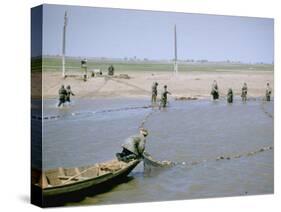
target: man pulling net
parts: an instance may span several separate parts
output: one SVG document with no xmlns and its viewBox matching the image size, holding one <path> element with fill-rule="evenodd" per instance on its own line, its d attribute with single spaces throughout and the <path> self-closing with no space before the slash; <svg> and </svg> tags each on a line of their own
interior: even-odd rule
<svg viewBox="0 0 281 212">
<path fill-rule="evenodd" d="M 116 153 L 116 156 L 119 161 L 127 162 L 126 163 L 136 159 L 143 159 L 144 163 L 145 164 L 156 167 L 168 167 L 173 165 L 175 164 L 169 161 L 158 161 L 152 158 L 152 157 L 149 153 L 145 152 L 146 137 L 148 136 L 148 130 L 142 128 L 141 127 L 140 132 L 138 135 L 134 135 L 128 138 L 122 146 L 123 149 L 121 153 Z"/>
<path fill-rule="evenodd" d="M 119 161 L 128 162 L 135 159 L 140 159 L 143 157 L 143 153 L 145 149 L 146 137 L 148 136 L 148 132 L 146 129 L 142 128 L 141 127 L 140 132 L 138 135 L 134 135 L 128 138 L 122 146 L 123 149 L 121 153 L 116 153 L 116 156 Z"/>
</svg>

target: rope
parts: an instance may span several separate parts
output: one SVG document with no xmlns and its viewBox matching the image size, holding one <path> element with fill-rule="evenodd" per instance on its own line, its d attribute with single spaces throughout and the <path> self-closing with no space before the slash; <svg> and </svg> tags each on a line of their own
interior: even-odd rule
<svg viewBox="0 0 281 212">
<path fill-rule="evenodd" d="M 274 118 L 272 114 L 270 114 L 267 110 L 266 112 L 265 106 L 266 102 L 264 98 L 261 103 L 261 108 L 262 110 L 268 117 L 273 119 Z"/>
<path fill-rule="evenodd" d="M 201 164 L 205 162 L 212 161 L 220 161 L 225 160 L 238 159 L 244 157 L 250 157 L 255 155 L 266 151 L 270 151 L 273 150 L 273 146 L 267 146 L 260 148 L 254 151 L 244 153 L 240 154 L 230 155 L 222 155 L 217 157 L 213 159 L 207 160 L 205 159 L 196 161 L 184 162 L 173 162 L 174 165 L 179 165 L 192 166 Z"/>
<path fill-rule="evenodd" d="M 108 78 L 111 80 L 124 85 L 128 86 L 141 91 L 147 93 L 149 93 L 150 95 L 151 92 L 135 85 L 130 83 L 126 82 L 113 78 Z"/>
<path fill-rule="evenodd" d="M 145 117 L 142 121 L 139 127 L 140 128 L 144 128 L 145 123 L 147 122 L 150 116 L 152 116 L 152 114 L 157 110 L 153 110 L 153 108 Z"/>
<path fill-rule="evenodd" d="M 88 98 L 92 95 L 90 94 L 95 94 L 99 92 L 100 92 L 100 91 L 104 86 L 105 88 L 105 86 L 108 82 L 108 78 L 106 77 L 104 77 L 104 81 L 103 84 L 93 91 L 85 93 L 84 95 L 80 95 L 81 98 Z"/>
<path fill-rule="evenodd" d="M 167 168 L 175 166 L 193 166 L 212 161 L 216 161 L 216 162 L 225 160 L 229 160 L 238 159 L 244 157 L 250 157 L 263 152 L 267 151 L 271 151 L 273 150 L 273 146 L 266 146 L 253 151 L 240 154 L 226 155 L 221 155 L 209 160 L 206 159 L 194 161 L 185 162 L 185 161 L 180 162 L 166 161 L 168 160 L 163 161 L 159 161 L 153 160 L 155 161 L 153 165 L 150 163 L 145 164 L 149 166 L 152 166 L 162 168 Z"/>
<path fill-rule="evenodd" d="M 91 115 L 92 115 L 104 113 L 114 112 L 121 111 L 133 110 L 142 109 L 148 109 L 152 107 L 152 106 L 147 105 L 149 106 L 143 106 L 127 107 L 123 108 L 111 109 L 96 111 L 79 112 L 75 112 L 71 113 L 71 116 Z M 46 116 L 43 117 L 38 115 L 32 115 L 31 118 L 33 120 L 57 120 L 65 116 L 58 115 Z"/>
</svg>

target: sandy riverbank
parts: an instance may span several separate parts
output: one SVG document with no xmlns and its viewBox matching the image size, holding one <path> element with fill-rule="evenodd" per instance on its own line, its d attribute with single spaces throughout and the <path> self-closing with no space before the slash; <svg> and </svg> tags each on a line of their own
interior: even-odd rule
<svg viewBox="0 0 281 212">
<path fill-rule="evenodd" d="M 272 88 L 274 87 L 273 72 L 269 71 L 234 71 L 223 71 L 191 72 L 179 73 L 176 77 L 172 73 L 164 72 L 159 72 L 155 73 L 147 72 L 127 72 L 122 74 L 127 74 L 132 78 L 128 79 L 123 79 L 104 77 L 89 78 L 87 82 L 84 82 L 81 76 L 62 78 L 60 72 L 44 72 L 43 77 L 43 86 L 42 84 L 44 98 L 57 98 L 59 89 L 62 84 L 67 85 L 71 85 L 73 92 L 76 94 L 75 98 L 101 98 L 124 97 L 142 97 L 140 98 L 150 96 L 152 83 L 156 81 L 159 83 L 159 89 L 160 93 L 166 83 L 168 86 L 168 90 L 172 93 L 172 97 L 182 97 L 180 96 L 202 98 L 210 96 L 210 91 L 213 80 L 217 80 L 221 96 L 224 96 L 230 86 L 234 91 L 235 95 L 240 95 L 242 84 L 247 81 L 248 87 L 248 95 L 251 97 L 265 96 L 266 83 L 269 82 Z M 32 92 L 34 98 L 40 94 L 40 85 L 37 90 L 34 86 Z M 31 78 L 40 81 L 40 77 L 39 74 L 34 73 Z"/>
</svg>

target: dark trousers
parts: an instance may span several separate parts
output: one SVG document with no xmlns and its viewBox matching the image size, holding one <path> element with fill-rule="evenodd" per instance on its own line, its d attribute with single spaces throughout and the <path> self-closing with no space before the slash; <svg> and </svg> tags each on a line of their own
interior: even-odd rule
<svg viewBox="0 0 281 212">
<path fill-rule="evenodd" d="M 65 100 L 67 102 L 72 102 L 70 100 L 70 96 L 67 96 Z"/>
<path fill-rule="evenodd" d="M 219 99 L 219 93 L 218 92 L 214 92 L 212 93 L 213 97 L 214 100 Z"/>
<path fill-rule="evenodd" d="M 167 98 L 162 98 L 161 100 L 160 107 L 161 107 L 165 108 L 167 105 Z"/>
<path fill-rule="evenodd" d="M 154 103 L 156 103 L 157 98 L 157 94 L 152 94 L 151 102 Z"/>
<path fill-rule="evenodd" d="M 233 96 L 228 96 L 227 101 L 229 103 L 233 103 Z"/>
<path fill-rule="evenodd" d="M 117 159 L 121 161 L 128 162 L 131 160 L 139 158 L 137 156 L 137 155 L 128 150 L 124 148 L 123 149 L 121 153 L 116 153 L 116 155 Z"/>
<path fill-rule="evenodd" d="M 266 101 L 270 101 L 270 95 L 267 95 L 266 97 Z"/>
<path fill-rule="evenodd" d="M 59 101 L 58 107 L 62 106 L 60 105 L 63 104 L 65 103 L 65 99 L 64 98 L 60 98 Z"/>
</svg>

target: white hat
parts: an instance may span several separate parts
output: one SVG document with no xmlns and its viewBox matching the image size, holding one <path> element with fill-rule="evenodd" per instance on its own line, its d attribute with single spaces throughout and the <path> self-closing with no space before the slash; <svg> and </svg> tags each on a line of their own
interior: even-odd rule
<svg viewBox="0 0 281 212">
<path fill-rule="evenodd" d="M 148 134 L 148 130 L 147 130 L 144 128 L 140 128 L 141 135 L 142 134 L 145 136 L 149 135 Z"/>
</svg>

